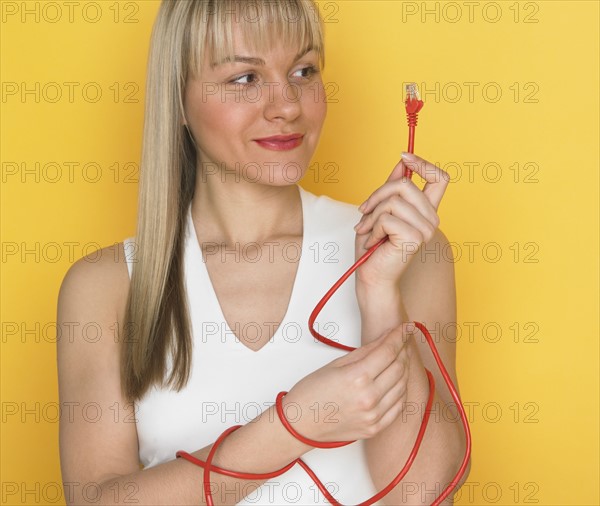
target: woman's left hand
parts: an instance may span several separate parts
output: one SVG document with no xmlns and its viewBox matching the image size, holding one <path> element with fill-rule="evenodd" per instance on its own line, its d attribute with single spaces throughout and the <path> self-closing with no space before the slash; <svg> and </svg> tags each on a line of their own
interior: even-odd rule
<svg viewBox="0 0 600 506">
<path fill-rule="evenodd" d="M 397 288 L 399 279 L 409 263 L 422 244 L 428 243 L 433 237 L 439 225 L 437 210 L 450 179 L 448 173 L 429 162 L 415 155 L 403 154 L 401 161 L 397 164 L 384 184 L 372 193 L 365 203 L 359 228 L 355 228 L 356 233 L 355 246 L 355 262 L 369 249 L 386 236 L 390 238 L 379 246 L 363 264 L 355 270 L 357 288 Z M 404 177 L 405 167 L 420 175 L 426 182 L 422 191 L 412 181 Z"/>
</svg>

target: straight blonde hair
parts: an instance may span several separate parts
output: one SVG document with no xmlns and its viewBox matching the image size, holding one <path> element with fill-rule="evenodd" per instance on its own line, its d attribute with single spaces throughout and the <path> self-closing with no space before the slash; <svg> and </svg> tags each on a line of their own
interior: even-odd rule
<svg viewBox="0 0 600 506">
<path fill-rule="evenodd" d="M 120 361 L 122 393 L 130 401 L 137 401 L 154 385 L 174 387 L 178 392 L 186 385 L 191 371 L 192 339 L 183 263 L 186 214 L 193 197 L 196 182 L 197 156 L 194 141 L 184 122 L 183 96 L 188 76 L 201 76 L 205 53 L 215 62 L 233 56 L 232 22 L 240 22 L 241 32 L 249 48 L 263 51 L 277 44 L 295 45 L 301 49 L 313 46 L 319 54 L 321 66 L 324 67 L 323 22 L 314 0 L 162 0 L 152 31 L 148 61 L 135 246 L 132 272 L 124 319 L 121 326 Z"/>
</svg>

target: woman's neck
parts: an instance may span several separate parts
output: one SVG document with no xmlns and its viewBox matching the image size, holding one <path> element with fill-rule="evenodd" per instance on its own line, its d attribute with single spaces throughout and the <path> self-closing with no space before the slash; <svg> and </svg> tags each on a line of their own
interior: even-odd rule
<svg viewBox="0 0 600 506">
<path fill-rule="evenodd" d="M 283 237 L 301 237 L 303 228 L 302 217 L 302 205 L 298 185 L 294 184 L 283 186 L 271 186 L 244 181 L 228 184 L 212 181 L 203 181 L 198 177 L 193 199 L 191 211 L 200 242 L 212 242 L 229 247 L 241 246 L 253 242 L 261 243 Z"/>
</svg>

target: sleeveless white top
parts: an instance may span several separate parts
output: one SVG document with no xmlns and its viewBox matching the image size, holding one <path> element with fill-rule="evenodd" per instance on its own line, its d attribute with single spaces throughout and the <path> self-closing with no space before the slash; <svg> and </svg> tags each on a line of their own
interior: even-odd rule
<svg viewBox="0 0 600 506">
<path fill-rule="evenodd" d="M 184 450 L 190 453 L 213 443 L 227 427 L 247 424 L 273 404 L 279 391 L 288 391 L 305 376 L 348 352 L 317 341 L 308 330 L 308 319 L 315 305 L 354 262 L 354 226 L 362 215 L 354 205 L 314 194 L 297 185 L 301 196 L 303 219 L 303 235 L 301 251 L 288 248 L 285 254 L 293 262 L 301 254 L 287 312 L 271 340 L 256 352 L 241 343 L 235 335 L 256 335 L 256 328 L 245 329 L 238 327 L 235 333 L 228 328 L 206 268 L 191 217 L 191 205 L 187 211 L 184 256 L 184 270 L 193 336 L 192 370 L 189 382 L 180 392 L 153 387 L 135 406 L 140 461 L 146 469 L 173 459 L 177 450 Z M 377 492 L 370 477 L 364 452 L 364 442 L 359 440 L 343 447 L 330 449 L 314 448 L 301 457 L 312 469 L 336 499 L 343 504 L 355 504 L 365 501 Z M 345 281 L 318 315 L 314 329 L 325 337 L 353 347 L 361 346 L 361 318 L 355 292 L 354 273 Z M 261 487 L 247 494 L 239 505 L 295 505 L 329 504 L 317 486 L 297 463 L 285 473 L 265 482 Z M 135 238 L 126 238 L 124 244 L 130 277 L 134 263 L 128 252 Z M 334 408 L 315 410 L 312 415 L 335 418 Z M 200 488 L 202 468 L 198 468 Z M 294 417 L 291 408 L 288 417 Z"/>
</svg>

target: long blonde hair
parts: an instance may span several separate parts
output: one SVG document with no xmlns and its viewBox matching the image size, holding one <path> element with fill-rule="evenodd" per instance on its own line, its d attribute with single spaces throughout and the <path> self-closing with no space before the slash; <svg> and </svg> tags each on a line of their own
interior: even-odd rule
<svg viewBox="0 0 600 506">
<path fill-rule="evenodd" d="M 324 66 L 323 21 L 314 0 L 162 0 L 152 31 L 148 62 L 136 234 L 133 266 L 124 319 L 121 329 L 121 380 L 123 395 L 130 401 L 139 400 L 155 383 L 164 386 L 168 357 L 173 365 L 165 383 L 178 391 L 186 385 L 190 375 L 192 350 L 191 324 L 185 287 L 183 256 L 186 213 L 194 194 L 197 164 L 195 144 L 184 122 L 183 96 L 188 76 L 200 76 L 205 49 L 213 61 L 233 56 L 232 21 L 241 21 L 242 34 L 250 48 L 261 51 L 277 44 L 299 44 L 299 48 L 314 47 L 319 53 L 321 66 Z"/>
</svg>

